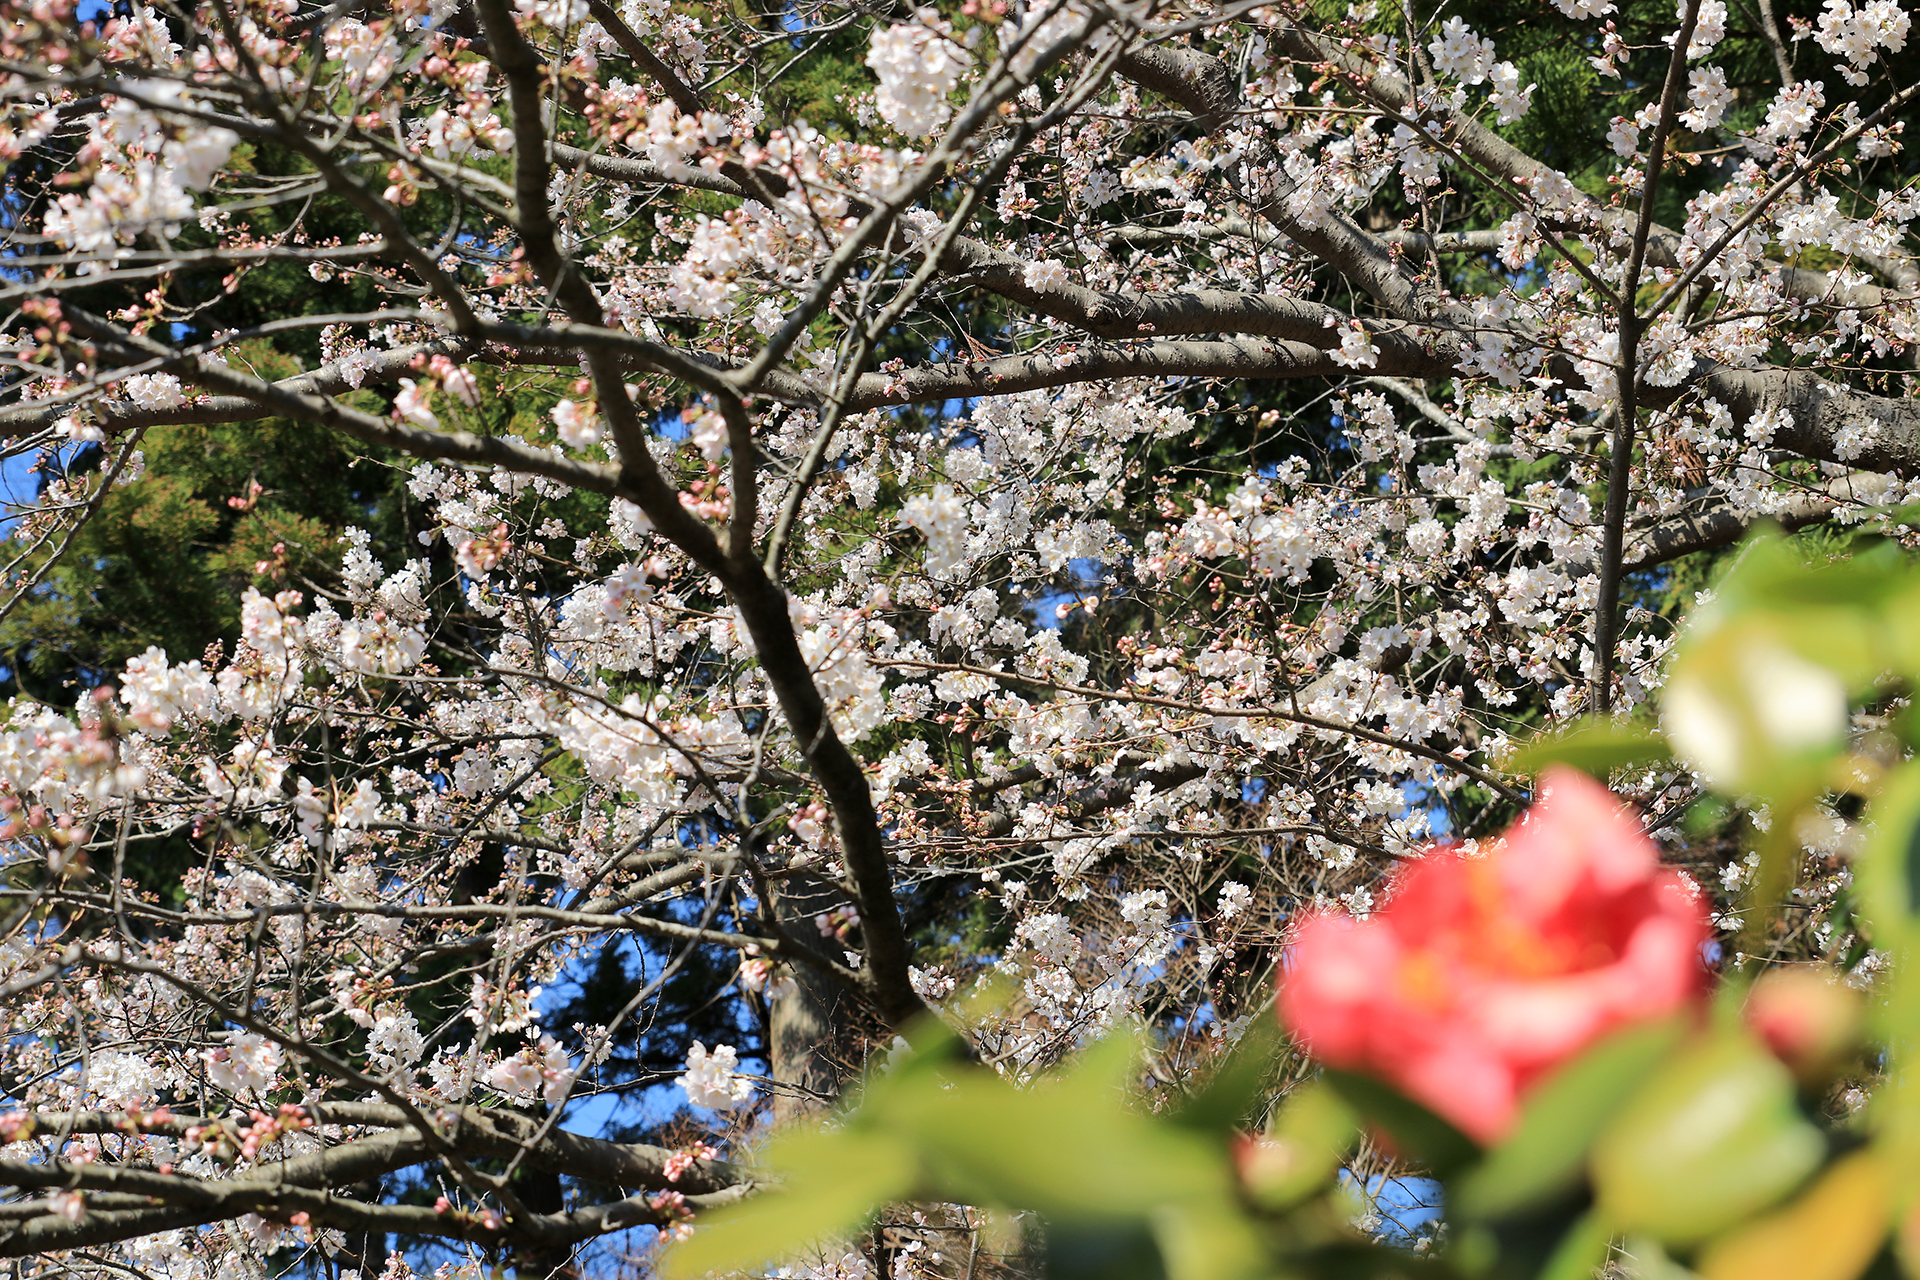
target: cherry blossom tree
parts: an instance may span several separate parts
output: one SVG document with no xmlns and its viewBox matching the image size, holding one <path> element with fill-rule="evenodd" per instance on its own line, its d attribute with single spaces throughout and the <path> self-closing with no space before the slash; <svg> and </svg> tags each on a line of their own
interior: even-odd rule
<svg viewBox="0 0 1920 1280">
<path fill-rule="evenodd" d="M 595 1238 L 645 1225 L 672 1236 L 755 1186 L 726 1144 L 830 1098 L 867 1052 L 930 1013 L 963 1030 L 971 1054 L 1019 1081 L 1129 1020 L 1158 1027 L 1158 1084 L 1199 1076 L 1263 1009 L 1285 923 L 1303 905 L 1367 912 L 1386 872 L 1439 835 L 1498 831 L 1530 789 L 1507 748 L 1544 725 L 1649 707 L 1674 633 L 1659 577 L 1768 521 L 1902 535 L 1920 430 L 1906 394 L 1920 277 L 1904 246 L 1920 201 L 1897 166 L 1913 83 L 1888 73 L 1910 21 L 1892 0 L 1800 17 L 1701 0 L 1652 16 L 1579 0 L 1536 13 L 1618 106 L 1592 164 L 1568 174 L 1516 146 L 1542 84 L 1463 15 L 991 0 L 946 11 L 803 4 L 764 14 L 648 0 L 401 0 L 392 7 L 255 2 L 105 11 L 5 0 L 8 374 L 0 433 L 52 477 L 18 527 L 36 553 L 9 569 L 8 595 L 26 600 L 109 493 L 146 482 L 143 438 L 182 424 L 294 421 L 406 472 L 415 544 L 387 549 L 351 528 L 317 574 L 262 560 L 237 644 L 196 655 L 151 650 L 68 706 L 16 700 L 0 748 L 8 836 L 3 1254 L 51 1270 L 249 1275 L 298 1249 L 316 1267 L 411 1273 L 358 1241 L 426 1241 L 544 1275 Z M 677 1148 L 580 1135 L 569 1123 L 669 980 L 703 947 L 738 956 L 729 998 L 765 1015 L 770 1061 L 701 1043 L 676 1082 L 711 1130 Z M 627 946 L 649 969 L 603 1023 L 543 1026 L 541 995 L 581 959 Z M 216 317 L 253 272 L 293 266 L 313 279 L 318 306 L 229 330 Z M 852 40 L 866 83 L 801 120 L 784 85 Z M 1613 779 L 1668 834 L 1700 784 L 1672 766 Z M 126 872 L 147 845 L 186 839 L 197 853 L 176 905 Z M 305 372 L 262 377 L 245 343 L 316 344 Z M 1847 918 L 1819 907 L 1793 945 L 1848 954 Z"/>
</svg>

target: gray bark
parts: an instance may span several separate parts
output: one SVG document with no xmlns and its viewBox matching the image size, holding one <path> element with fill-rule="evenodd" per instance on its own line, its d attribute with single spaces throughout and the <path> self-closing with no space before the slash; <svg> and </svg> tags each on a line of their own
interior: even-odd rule
<svg viewBox="0 0 1920 1280">
<path fill-rule="evenodd" d="M 856 1048 L 853 1024 L 853 996 L 844 985 L 810 965 L 793 965 L 789 970 L 798 990 L 770 1004 L 769 1023 L 774 1118 L 777 1125 L 817 1112 L 830 1104 L 850 1076 Z M 817 877 L 802 875 L 787 878 L 773 894 L 774 915 L 782 930 L 820 948 L 830 947 L 833 940 L 820 938 L 814 918 L 847 904 L 845 896 Z"/>
</svg>

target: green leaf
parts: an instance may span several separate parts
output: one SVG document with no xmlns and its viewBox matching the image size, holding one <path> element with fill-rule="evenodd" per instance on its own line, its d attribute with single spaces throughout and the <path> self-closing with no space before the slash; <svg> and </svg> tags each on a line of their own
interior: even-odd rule
<svg viewBox="0 0 1920 1280">
<path fill-rule="evenodd" d="M 1890 950 L 1909 948 L 1920 919 L 1920 761 L 1910 761 L 1889 773 L 1871 805 L 1866 839 L 1856 862 L 1856 877 L 1875 945 Z"/>
<path fill-rule="evenodd" d="M 1169 1280 L 1159 1244 L 1146 1222 L 1112 1223 L 1068 1222 L 1048 1223 L 1042 1235 L 1046 1280 Z"/>
<path fill-rule="evenodd" d="M 1269 1271 L 1265 1246 L 1245 1216 L 1235 1210 L 1230 1200 L 1210 1205 L 1171 1205 L 1153 1215 L 1154 1234 L 1164 1261 L 1168 1280 L 1254 1280 Z"/>
<path fill-rule="evenodd" d="M 1255 1019 L 1209 1079 L 1171 1111 L 1170 1118 L 1189 1127 L 1216 1133 L 1244 1125 L 1271 1095 L 1270 1084 L 1284 1052 L 1285 1041 L 1276 1019 L 1269 1017 Z"/>
<path fill-rule="evenodd" d="M 1672 1056 L 1621 1109 L 1595 1146 L 1591 1165 L 1599 1209 L 1613 1229 L 1646 1234 L 1668 1244 L 1694 1245 L 1784 1198 L 1823 1161 L 1826 1140 L 1797 1109 L 1794 1080 L 1782 1064 L 1744 1032 L 1723 1027 L 1704 1034 Z"/>
<path fill-rule="evenodd" d="M 1251 1280 L 1265 1268 L 1265 1246 L 1237 1207 L 1235 1181 L 1224 1140 L 1227 1122 L 1205 1129 L 1136 1111 L 1132 1101 L 1141 1044 L 1126 1033 L 1095 1045 L 1061 1078 L 1019 1088 L 991 1071 L 955 1059 L 949 1038 L 929 1032 L 901 1063 L 868 1081 L 858 1105 L 836 1130 L 806 1129 L 773 1141 L 764 1162 L 781 1184 L 739 1207 L 721 1211 L 667 1257 L 668 1280 L 788 1257 L 816 1241 L 843 1236 L 884 1203 L 911 1197 L 1034 1210 L 1048 1222 L 1049 1248 L 1060 1243 L 1060 1270 L 1074 1272 L 1079 1255 L 1107 1257 L 1102 1242 L 1129 1235 L 1138 1242 L 1122 1259 L 1141 1268 L 1141 1280 L 1158 1274 L 1162 1249 L 1175 1280 Z M 1262 1051 L 1258 1039 L 1206 1105 L 1217 1108 L 1247 1092 Z"/>
<path fill-rule="evenodd" d="M 711 1271 L 737 1270 L 792 1256 L 814 1242 L 848 1233 L 884 1204 L 907 1197 L 914 1191 L 919 1165 L 911 1148 L 892 1134 L 851 1127 L 834 1130 L 807 1128 L 778 1137 L 765 1152 L 765 1166 L 782 1184 L 703 1218 L 692 1238 L 667 1250 L 662 1263 L 665 1280 L 690 1280 Z"/>
<path fill-rule="evenodd" d="M 1750 538 L 1736 564 L 1717 588 L 1714 602 L 1733 608 L 1760 608 L 1792 613 L 1810 609 L 1878 610 L 1912 589 L 1912 575 L 1897 548 L 1887 544 L 1823 564 L 1809 565 L 1804 552 L 1776 528 L 1765 527 Z"/>
<path fill-rule="evenodd" d="M 1579 1184 L 1589 1148 L 1615 1113 L 1644 1081 L 1648 1072 L 1678 1044 L 1684 1028 L 1677 1020 L 1631 1028 L 1604 1040 L 1539 1084 L 1530 1094 L 1516 1130 L 1477 1165 L 1465 1171 L 1448 1193 L 1450 1202 L 1464 1215 L 1480 1218 L 1502 1218 L 1552 1200 Z"/>
<path fill-rule="evenodd" d="M 1481 1155 L 1479 1147 L 1454 1125 L 1388 1086 L 1368 1077 L 1325 1067 L 1322 1074 L 1329 1085 L 1368 1122 L 1374 1125 L 1399 1154 L 1422 1164 L 1437 1177 L 1446 1178 Z"/>
<path fill-rule="evenodd" d="M 1568 730 L 1537 736 L 1516 747 L 1504 763 L 1509 772 L 1533 775 L 1554 763 L 1567 764 L 1603 780 L 1613 770 L 1665 763 L 1673 758 L 1671 749 L 1655 727 L 1649 724 L 1622 724 L 1599 718 L 1586 720 Z"/>
<path fill-rule="evenodd" d="M 1318 1080 L 1297 1088 L 1287 1097 L 1264 1138 L 1252 1142 L 1239 1153 L 1241 1181 L 1248 1197 L 1265 1210 L 1277 1212 L 1291 1207 L 1331 1182 L 1358 1135 L 1359 1117 L 1325 1080 Z"/>
<path fill-rule="evenodd" d="M 1601 1273 L 1608 1259 L 1613 1234 L 1598 1214 L 1590 1212 L 1578 1218 L 1567 1231 L 1539 1273 L 1539 1280 L 1587 1280 Z"/>
<path fill-rule="evenodd" d="M 1886 1241 L 1892 1223 L 1896 1182 L 1892 1162 L 1876 1151 L 1861 1151 L 1834 1163 L 1806 1193 L 1784 1208 L 1714 1242 L 1702 1255 L 1697 1271 L 1706 1280 L 1853 1280 L 1865 1272 Z"/>
<path fill-rule="evenodd" d="M 1891 1057 L 1889 1077 L 1877 1100 L 1883 1136 L 1908 1160 L 1920 1158 L 1920 1075 L 1913 1068 L 1920 1051 L 1920 977 L 1912 962 L 1920 935 L 1920 761 L 1909 761 L 1888 774 L 1867 813 L 1866 838 L 1855 861 L 1855 890 L 1867 922 L 1871 945 L 1896 957 L 1889 981 L 1875 983 L 1882 996 L 1873 1002 L 1880 1037 Z"/>
<path fill-rule="evenodd" d="M 1783 829 L 1792 829 L 1792 816 L 1827 785 L 1826 775 L 1848 742 L 1847 701 L 1869 693 L 1893 672 L 1914 672 L 1920 665 L 1915 625 L 1920 624 L 1920 596 L 1912 571 L 1885 547 L 1827 565 L 1808 566 L 1801 551 L 1774 532 L 1751 539 L 1712 600 L 1695 611 L 1675 648 L 1662 695 L 1663 723 L 1677 753 L 1727 794 L 1764 797 Z"/>
<path fill-rule="evenodd" d="M 944 1085 L 899 1092 L 874 1119 L 915 1144 L 943 1197 L 1027 1208 L 1053 1218 L 1109 1220 L 1143 1217 L 1167 1202 L 1201 1203 L 1230 1196 L 1234 1188 L 1220 1138 L 1135 1112 L 1128 1097 L 1139 1043 L 1125 1034 L 1095 1045 L 1063 1080 L 1018 1089 L 984 1069 L 955 1070 Z"/>
</svg>

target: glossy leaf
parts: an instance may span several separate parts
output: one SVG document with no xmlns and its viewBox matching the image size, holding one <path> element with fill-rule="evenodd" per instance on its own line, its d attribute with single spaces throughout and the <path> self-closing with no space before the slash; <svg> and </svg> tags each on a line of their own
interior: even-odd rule
<svg viewBox="0 0 1920 1280">
<path fill-rule="evenodd" d="M 1589 1280 L 1600 1272 L 1608 1257 L 1612 1237 L 1606 1223 L 1597 1213 L 1590 1212 L 1576 1219 L 1539 1273 L 1539 1280 Z"/>
<path fill-rule="evenodd" d="M 1595 1147 L 1591 1165 L 1599 1208 L 1613 1229 L 1644 1233 L 1669 1244 L 1688 1245 L 1704 1240 L 1784 1198 L 1820 1164 L 1825 1151 L 1825 1138 L 1798 1112 L 1792 1075 L 1749 1036 L 1728 1028 L 1706 1033 L 1667 1060 L 1617 1114 Z"/>
<path fill-rule="evenodd" d="M 825 1129 L 809 1128 L 790 1132 L 771 1143 L 764 1155 L 764 1167 L 780 1184 L 741 1203 L 704 1216 L 693 1238 L 670 1249 L 663 1258 L 665 1280 L 683 1280 L 713 1271 L 735 1270 L 792 1256 L 813 1243 L 848 1233 L 884 1203 L 908 1197 L 914 1189 L 918 1167 L 913 1151 L 895 1135 L 858 1128 Z"/>
<path fill-rule="evenodd" d="M 1913 590 L 1913 578 L 1898 549 L 1888 546 L 1858 552 L 1843 559 L 1810 566 L 1803 552 L 1775 528 L 1770 528 L 1750 538 L 1737 563 L 1717 587 L 1714 604 L 1732 610 L 1775 610 L 1787 613 L 1825 609 L 1880 611 L 1901 600 Z"/>
<path fill-rule="evenodd" d="M 1172 1110 L 1168 1117 L 1179 1123 L 1214 1133 L 1245 1125 L 1274 1090 L 1276 1072 L 1285 1060 L 1286 1046 L 1276 1018 L 1268 1017 L 1255 1018 L 1209 1079 Z"/>
<path fill-rule="evenodd" d="M 1780 816 L 1809 802 L 1822 789 L 1825 767 L 1846 743 L 1848 697 L 1866 692 L 1882 679 L 1895 652 L 1886 612 L 1912 593 L 1911 576 L 1893 557 L 1873 554 L 1810 569 L 1797 549 L 1774 533 L 1752 539 L 1711 600 L 1694 613 L 1676 646 L 1662 697 L 1662 720 L 1676 753 L 1729 794 L 1765 795 Z"/>
<path fill-rule="evenodd" d="M 1818 643 L 1819 632 L 1803 623 L 1787 624 L 1773 617 L 1740 615 L 1715 625 L 1690 628 L 1676 653 L 1663 694 L 1663 722 L 1676 753 L 1725 792 L 1763 794 L 1774 800 L 1817 789 L 1825 762 L 1838 754 L 1846 742 L 1848 693 L 1856 663 Z"/>
<path fill-rule="evenodd" d="M 1904 764 L 1887 776 L 1870 809 L 1871 825 L 1856 864 L 1856 881 L 1876 945 L 1884 949 L 1910 949 L 1920 922 L 1920 760 Z"/>
<path fill-rule="evenodd" d="M 1251 1200 L 1268 1211 L 1279 1211 L 1291 1207 L 1331 1182 L 1358 1135 L 1359 1116 L 1325 1081 L 1316 1081 L 1297 1087 L 1280 1108 L 1264 1137 L 1244 1139 L 1236 1153 L 1243 1188 Z"/>
<path fill-rule="evenodd" d="M 914 1144 L 943 1195 L 972 1202 L 1003 1203 L 1058 1217 L 1109 1219 L 1141 1216 L 1170 1201 L 1202 1201 L 1231 1195 L 1232 1185 L 1222 1140 L 1133 1111 L 1127 1093 L 1138 1044 L 1123 1036 L 1096 1047 L 1064 1080 L 1019 1089 L 992 1073 L 974 1068 L 953 1072 L 947 1082 L 898 1094 L 875 1119 Z"/>
<path fill-rule="evenodd" d="M 1325 1067 L 1322 1074 L 1331 1087 L 1402 1156 L 1421 1163 L 1436 1176 L 1444 1178 L 1480 1156 L 1480 1148 L 1463 1132 L 1419 1103 L 1369 1077 Z"/>
<path fill-rule="evenodd" d="M 1643 724 L 1621 725 L 1605 719 L 1590 719 L 1562 732 L 1540 735 L 1516 746 L 1503 763 L 1507 771 L 1534 776 L 1553 763 L 1567 764 L 1603 780 L 1614 770 L 1664 763 L 1672 759 L 1672 749 L 1654 726 Z"/>
<path fill-rule="evenodd" d="M 1881 610 L 1884 622 L 1885 662 L 1890 669 L 1910 680 L 1920 675 L 1920 585 L 1910 571 L 1901 576 L 1901 591 L 1885 603 Z"/>
<path fill-rule="evenodd" d="M 1593 1047 L 1537 1086 L 1529 1096 L 1516 1131 L 1460 1177 L 1450 1191 L 1450 1202 L 1468 1216 L 1491 1218 L 1507 1216 L 1555 1198 L 1576 1186 L 1583 1174 L 1588 1150 L 1611 1118 L 1645 1081 L 1649 1072 L 1675 1047 L 1684 1031 L 1678 1020 L 1627 1029 Z"/>
<path fill-rule="evenodd" d="M 1704 1280 L 1857 1280 L 1880 1251 L 1890 1230 L 1894 1179 L 1885 1157 L 1868 1150 L 1836 1162 L 1807 1192 L 1783 1209 L 1744 1226 L 1712 1244 L 1702 1256 L 1697 1269 Z"/>
<path fill-rule="evenodd" d="M 1167 1263 L 1183 1275 L 1253 1273 L 1264 1256 L 1249 1228 L 1212 1220 L 1202 1231 L 1192 1223 L 1225 1211 L 1237 1221 L 1236 1194 L 1222 1129 L 1207 1131 L 1138 1112 L 1129 1096 L 1141 1046 L 1132 1036 L 1118 1035 L 1091 1048 L 1062 1078 L 1020 1088 L 987 1069 L 955 1060 L 948 1037 L 922 1031 L 919 1048 L 868 1085 L 839 1128 L 801 1130 L 770 1143 L 764 1163 L 779 1185 L 743 1205 L 714 1214 L 689 1241 L 668 1253 L 669 1280 L 790 1256 L 816 1241 L 842 1235 L 889 1201 L 913 1197 L 1035 1210 L 1074 1241 L 1151 1224 L 1183 1253 Z"/>
<path fill-rule="evenodd" d="M 1270 1269 L 1266 1246 L 1245 1217 L 1228 1200 L 1208 1205 L 1168 1205 L 1152 1214 L 1153 1229 L 1170 1280 L 1254 1280 Z"/>
</svg>

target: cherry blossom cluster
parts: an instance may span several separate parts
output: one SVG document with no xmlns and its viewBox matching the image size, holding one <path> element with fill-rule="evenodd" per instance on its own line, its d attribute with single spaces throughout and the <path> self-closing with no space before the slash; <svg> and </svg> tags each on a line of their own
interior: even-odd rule
<svg viewBox="0 0 1920 1280">
<path fill-rule="evenodd" d="M 263 1168 L 472 1112 L 533 1154 L 648 1009 L 602 1026 L 548 1026 L 540 993 L 605 946 L 722 950 L 725 998 L 771 1023 L 836 983 L 864 1009 L 847 1061 L 929 1008 L 967 1033 L 983 1060 L 1023 1080 L 1133 1018 L 1164 1030 L 1166 1081 L 1204 1070 L 1248 1024 L 1302 910 L 1370 915 L 1393 867 L 1499 828 L 1528 787 L 1505 771 L 1513 741 L 1596 710 L 1630 715 L 1659 693 L 1678 615 L 1656 576 L 1768 519 L 1912 536 L 1892 515 L 1920 497 L 1905 384 L 1920 331 L 1900 93 L 1884 76 L 1910 25 L 1895 0 L 1829 1 L 1817 22 L 1769 42 L 1737 5 L 1697 0 L 1651 37 L 1593 0 L 1555 4 L 1617 103 L 1590 174 L 1559 173 L 1495 133 L 1537 111 L 1545 70 L 1501 32 L 1362 9 L 1318 29 L 1275 7 L 1181 25 L 1097 6 L 968 4 L 887 14 L 802 5 L 775 39 L 719 6 L 405 0 L 348 14 L 256 0 L 171 21 L 148 8 L 82 25 L 56 5 L 10 6 L 4 84 L 0 157 L 48 160 L 31 231 L 38 297 L 5 323 L 7 435 L 50 476 L 18 527 L 51 549 L 113 494 L 142 494 L 144 433 L 282 414 L 366 444 L 405 476 L 401 540 L 349 521 L 300 577 L 268 558 L 238 600 L 239 633 L 199 654 L 150 648 L 61 705 L 16 699 L 0 728 L 0 807 L 29 912 L 0 939 L 18 1159 L 141 1163 L 244 1192 Z M 674 1084 L 713 1140 L 658 1156 L 660 1180 L 595 1222 L 694 1230 L 713 1160 L 793 1095 L 740 1044 L 695 1044 Z M 193 307 L 272 260 L 368 287 L 378 310 L 281 319 L 318 337 L 318 365 L 270 384 Z M 336 1247 L 344 1229 L 257 1203 L 205 1227 L 128 1232 L 115 1259 L 186 1278 L 256 1272 L 277 1247 Z M 432 1221 L 355 1228 L 433 1234 L 482 1254 L 519 1230 L 500 1191 L 421 1135 L 446 1194 Z M 784 110 L 770 51 L 854 32 L 867 87 L 812 124 Z M 1845 949 L 1845 816 L 1808 835 L 1810 938 Z M 1669 839 L 1699 780 L 1675 765 L 1616 777 Z M 979 916 L 963 943 L 915 953 L 899 904 L 962 903 Z M 58 1243 L 115 1202 L 80 1178 L 32 1205 Z M 125 881 L 125 853 L 176 840 L 195 851 L 177 885 Z M 60 1111 L 149 1117 L 51 1150 L 32 1119 Z M 321 189 L 353 228 L 253 221 L 257 200 L 296 205 Z M 1757 98 L 1733 77 L 1732 41 L 1796 52 Z M 1723 929 L 1750 874 L 1738 859 L 1697 869 Z M 224 500 L 233 519 L 272 518 L 258 484 Z M 32 557 L 6 570 L 8 591 L 36 590 Z"/>
</svg>

